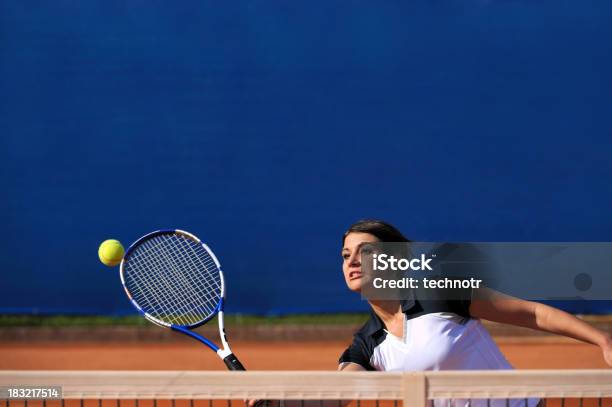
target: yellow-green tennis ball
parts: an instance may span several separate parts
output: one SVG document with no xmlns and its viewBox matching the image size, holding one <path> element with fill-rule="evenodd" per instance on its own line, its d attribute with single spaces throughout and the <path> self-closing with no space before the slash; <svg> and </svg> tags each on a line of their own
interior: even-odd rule
<svg viewBox="0 0 612 407">
<path fill-rule="evenodd" d="M 109 239 L 104 241 L 100 246 L 98 251 L 98 255 L 101 262 L 107 266 L 112 267 L 118 265 L 121 261 L 123 257 L 125 252 L 122 244 L 118 241 L 113 239 Z"/>
</svg>

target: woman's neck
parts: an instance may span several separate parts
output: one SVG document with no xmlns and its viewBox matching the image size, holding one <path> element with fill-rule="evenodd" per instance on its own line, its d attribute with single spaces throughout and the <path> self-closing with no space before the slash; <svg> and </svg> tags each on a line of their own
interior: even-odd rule
<svg viewBox="0 0 612 407">
<path fill-rule="evenodd" d="M 399 301 L 387 300 L 370 300 L 369 303 L 375 313 L 384 321 L 388 321 L 396 317 L 398 313 L 401 313 L 401 305 Z"/>
</svg>

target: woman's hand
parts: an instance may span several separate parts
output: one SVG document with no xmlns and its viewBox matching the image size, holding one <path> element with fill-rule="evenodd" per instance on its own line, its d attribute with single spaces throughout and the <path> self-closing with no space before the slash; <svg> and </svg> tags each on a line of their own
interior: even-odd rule
<svg viewBox="0 0 612 407">
<path fill-rule="evenodd" d="M 267 400 L 250 400 L 246 401 L 246 406 L 249 407 L 279 407 L 280 403 L 279 401 Z"/>
<path fill-rule="evenodd" d="M 612 336 L 608 335 L 607 337 L 607 341 L 601 346 L 603 354 L 604 359 L 608 365 L 608 366 L 612 367 Z"/>
</svg>

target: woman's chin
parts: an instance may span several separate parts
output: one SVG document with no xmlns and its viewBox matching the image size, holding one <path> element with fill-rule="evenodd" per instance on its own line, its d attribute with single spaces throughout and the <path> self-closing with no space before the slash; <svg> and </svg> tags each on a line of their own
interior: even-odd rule
<svg viewBox="0 0 612 407">
<path fill-rule="evenodd" d="M 351 281 L 348 285 L 349 290 L 353 292 L 360 293 L 361 293 L 362 286 L 362 282 L 361 280 L 357 280 L 355 281 Z"/>
</svg>

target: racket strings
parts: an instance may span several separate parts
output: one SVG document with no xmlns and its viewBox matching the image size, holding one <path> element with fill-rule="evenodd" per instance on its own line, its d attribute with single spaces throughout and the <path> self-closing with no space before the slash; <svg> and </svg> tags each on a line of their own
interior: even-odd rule
<svg viewBox="0 0 612 407">
<path fill-rule="evenodd" d="M 181 235 L 173 234 L 166 234 L 156 236 L 142 243 L 132 251 L 124 266 L 124 275 L 126 287 L 133 299 L 143 311 L 164 322 L 177 325 L 192 325 L 198 323 L 214 314 L 222 295 L 222 285 L 220 271 L 211 255 L 200 243 Z"/>
<path fill-rule="evenodd" d="M 163 274 L 159 273 L 144 279 L 142 275 L 134 274 L 135 279 L 134 283 L 146 288 L 138 294 L 134 294 L 133 297 L 138 304 L 142 304 L 143 309 L 157 318 L 170 323 L 187 324 L 194 323 L 197 319 L 192 316 L 194 307 L 188 308 L 190 304 L 183 300 L 173 298 L 168 294 L 173 292 L 172 284 L 164 277 L 160 278 Z M 157 293 L 152 296 L 151 293 Z M 152 264 L 157 267 L 156 263 Z"/>
<path fill-rule="evenodd" d="M 148 292 L 154 292 L 157 287 L 165 289 L 159 292 L 159 296 L 152 296 L 143 292 L 139 295 L 134 297 L 138 304 L 140 299 L 146 304 L 146 308 L 150 310 L 156 309 L 164 312 L 158 312 L 157 317 L 172 323 L 189 324 L 197 322 L 197 317 L 192 316 L 194 310 L 197 310 L 201 305 L 205 305 L 199 298 L 198 303 L 194 305 L 189 303 L 187 297 L 177 300 L 168 295 L 176 291 L 177 288 L 173 287 L 171 282 L 165 277 L 163 272 L 150 275 L 151 281 L 135 273 L 134 277 L 139 280 L 136 282 L 147 287 Z M 163 266 L 158 262 L 152 262 L 153 265 L 163 271 Z M 172 300 L 176 305 L 173 307 L 167 306 Z M 198 298 L 197 296 L 191 298 Z"/>
<path fill-rule="evenodd" d="M 164 258 L 160 262 L 165 260 L 174 266 L 171 268 L 173 280 L 168 278 L 166 273 L 161 273 L 160 276 L 169 285 L 171 290 L 181 290 L 186 294 L 189 290 L 192 295 L 187 299 L 191 301 L 178 302 L 188 306 L 192 303 L 197 303 L 204 306 L 208 312 L 213 312 L 219 297 L 210 294 L 216 289 L 220 289 L 219 284 L 210 284 L 211 279 L 206 277 L 204 291 L 200 290 L 196 291 L 193 287 L 197 288 L 201 281 L 196 281 L 193 273 L 177 273 L 176 271 L 181 269 L 182 265 L 187 265 L 190 270 L 197 270 L 198 266 L 191 260 L 195 258 L 200 258 L 203 254 L 207 254 L 199 243 L 196 247 L 200 248 L 199 253 L 190 246 L 175 246 L 175 251 L 171 252 L 160 250 L 160 241 L 153 247 L 160 252 Z M 208 261 L 200 263 L 204 270 L 208 270 L 212 267 L 217 268 L 213 260 L 209 257 Z M 204 277 L 210 276 L 207 274 L 199 274 Z M 208 301 L 203 301 L 201 297 L 205 297 Z M 190 249 L 190 253 L 185 252 Z M 213 306 L 209 305 L 213 302 Z"/>
<path fill-rule="evenodd" d="M 187 273 L 181 274 L 187 281 L 197 287 L 203 288 L 198 293 L 203 294 L 212 302 L 217 303 L 221 295 L 221 279 L 220 272 L 214 260 L 209 253 L 201 244 L 182 238 L 181 242 L 189 244 L 183 244 L 175 254 L 180 255 L 179 260 L 182 263 L 188 262 L 191 266 L 190 270 L 205 270 L 205 273 Z M 175 235 L 173 238 L 178 239 Z"/>
<path fill-rule="evenodd" d="M 212 268 L 218 270 L 215 262 L 206 250 L 200 245 L 194 246 L 189 244 L 188 248 L 191 250 L 191 254 L 184 251 L 177 252 L 181 255 L 180 261 L 187 261 L 192 267 L 196 268 L 201 267 L 202 269 L 209 270 Z M 200 276 L 204 278 L 205 286 L 204 294 L 210 301 L 217 302 L 218 297 L 210 294 L 216 290 L 220 290 L 220 278 L 216 278 L 219 274 L 207 273 Z M 192 279 L 193 275 L 189 274 L 185 276 L 188 284 L 195 284 L 198 283 Z M 207 258 L 205 261 L 202 260 L 203 256 Z M 200 264 L 195 264 L 194 259 L 199 263 Z"/>
<path fill-rule="evenodd" d="M 179 261 L 185 262 L 186 261 L 184 252 L 180 260 L 172 256 L 185 250 L 179 250 L 170 253 L 160 251 L 160 243 L 149 242 L 148 247 L 162 254 L 155 263 L 157 274 L 152 274 L 153 277 L 151 281 L 144 280 L 145 285 L 151 290 L 154 283 L 153 288 L 160 287 L 164 290 L 160 291 L 161 297 L 157 298 L 156 305 L 162 309 L 164 315 L 157 315 L 158 318 L 162 317 L 167 321 L 172 323 L 191 324 L 199 321 L 202 317 L 202 305 L 208 314 L 215 309 L 202 300 L 202 296 L 197 291 L 193 290 L 194 284 L 198 282 L 192 280 L 190 285 L 185 277 L 185 273 L 176 273 L 180 265 Z M 185 296 L 173 299 L 166 294 L 176 292 L 183 292 Z M 174 306 L 170 307 L 166 304 L 170 301 L 174 302 Z M 168 270 L 173 273 L 164 273 L 164 264 Z M 188 267 L 194 267 L 193 262 L 187 262 Z M 203 295 L 209 300 L 214 299 L 209 295 Z M 207 262 L 209 267 L 213 263 Z M 141 259 L 148 258 L 141 256 Z"/>
<path fill-rule="evenodd" d="M 182 258 L 180 259 L 189 261 L 193 267 L 198 267 L 198 265 L 194 264 L 194 258 L 202 269 L 209 270 L 213 269 L 217 272 L 202 274 L 200 275 L 204 278 L 205 288 L 203 293 L 208 300 L 208 303 L 214 303 L 214 307 L 212 307 L 210 311 L 214 311 L 219 298 L 221 295 L 221 281 L 217 266 L 210 254 L 199 244 L 197 246 L 191 245 L 188 246 L 194 256 L 181 252 Z M 187 279 L 192 283 L 197 283 L 193 280 L 191 275 L 187 275 Z M 218 292 L 218 296 L 213 294 Z"/>
<path fill-rule="evenodd" d="M 173 290 L 183 290 L 188 291 L 192 294 L 191 298 L 196 300 L 199 304 L 206 307 L 206 303 L 202 301 L 201 294 L 203 293 L 199 293 L 193 288 L 197 282 L 190 278 L 190 274 L 186 276 L 181 273 L 173 273 L 174 280 L 167 278 L 168 277 L 166 273 L 160 273 L 161 280 L 169 286 L 168 289 Z M 178 269 L 180 262 L 187 261 L 191 267 L 196 267 L 196 265 L 189 261 L 189 257 L 184 256 L 177 262 L 172 255 L 162 251 L 160 252 L 164 258 L 162 259 L 154 259 L 157 261 L 157 265 L 163 269 L 162 261 L 166 261 L 171 264 L 175 267 L 170 270 L 174 270 Z M 203 292 L 204 296 L 210 301 L 214 301 L 214 298 L 210 296 L 208 292 Z M 188 302 L 184 302 L 185 305 L 189 304 Z M 210 264 L 205 266 L 210 268 Z"/>
</svg>

